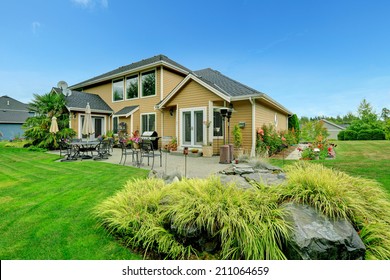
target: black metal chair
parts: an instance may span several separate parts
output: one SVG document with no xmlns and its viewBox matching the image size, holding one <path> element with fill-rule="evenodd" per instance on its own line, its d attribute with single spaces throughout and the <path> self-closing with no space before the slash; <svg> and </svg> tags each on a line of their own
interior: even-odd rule
<svg viewBox="0 0 390 280">
<path fill-rule="evenodd" d="M 68 144 L 65 139 L 61 139 L 61 141 L 59 143 L 60 154 L 61 158 L 63 156 L 70 156 L 71 150 L 71 145 Z"/>
<path fill-rule="evenodd" d="M 151 168 L 152 170 L 154 166 L 154 158 L 156 157 L 160 157 L 160 167 L 162 167 L 162 154 L 161 149 L 157 149 L 157 150 L 154 149 L 152 141 L 148 140 L 142 140 L 144 141 L 140 142 L 140 166 L 142 163 L 144 158 L 147 158 L 148 164 L 149 167 L 150 165 L 150 159 L 152 159 L 152 163 Z"/>
<path fill-rule="evenodd" d="M 136 150 L 130 145 L 128 145 L 124 142 L 120 141 L 121 153 L 121 158 L 119 164 L 121 164 L 123 159 L 123 165 L 125 165 L 127 158 L 128 155 L 131 155 L 132 157 L 132 162 L 134 163 L 136 158 L 136 162 L 138 163 L 138 154 Z"/>
<path fill-rule="evenodd" d="M 110 143 L 108 139 L 105 139 L 101 141 L 96 148 L 97 152 L 97 155 L 92 158 L 95 160 L 108 159 L 110 146 L 109 147 Z"/>
</svg>

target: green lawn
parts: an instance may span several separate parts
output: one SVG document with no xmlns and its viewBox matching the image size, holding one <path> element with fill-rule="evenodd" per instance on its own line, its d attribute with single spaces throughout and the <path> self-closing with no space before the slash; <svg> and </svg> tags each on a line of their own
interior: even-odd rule
<svg viewBox="0 0 390 280">
<path fill-rule="evenodd" d="M 337 158 L 333 160 L 313 161 L 314 162 L 319 162 L 328 167 L 331 167 L 338 170 L 343 171 L 351 175 L 374 179 L 381 183 L 386 190 L 390 193 L 390 141 L 334 141 L 337 145 L 336 150 Z M 283 164 L 281 160 L 271 160 L 271 163 L 281 166 Z M 290 164 L 292 161 L 284 161 L 285 164 Z"/>
<path fill-rule="evenodd" d="M 122 188 L 125 182 L 130 178 L 146 176 L 146 170 L 94 161 L 60 162 L 55 162 L 58 156 L 40 152 L 33 152 L 25 149 L 11 148 L 4 148 L 4 144 L 0 142 L 0 259 L 80 259 L 140 259 L 140 256 L 129 251 L 97 226 L 95 218 L 91 215 L 91 210 L 103 200 Z"/>
</svg>

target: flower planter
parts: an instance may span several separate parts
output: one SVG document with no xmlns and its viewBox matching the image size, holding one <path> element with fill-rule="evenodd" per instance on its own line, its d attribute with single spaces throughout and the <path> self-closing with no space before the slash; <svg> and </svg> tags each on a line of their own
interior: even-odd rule
<svg viewBox="0 0 390 280">
<path fill-rule="evenodd" d="M 204 146 L 202 147 L 203 157 L 212 157 L 213 155 L 213 146 Z"/>
</svg>

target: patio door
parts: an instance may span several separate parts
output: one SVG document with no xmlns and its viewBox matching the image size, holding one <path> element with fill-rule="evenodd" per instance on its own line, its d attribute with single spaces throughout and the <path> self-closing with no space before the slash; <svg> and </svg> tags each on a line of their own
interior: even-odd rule
<svg viewBox="0 0 390 280">
<path fill-rule="evenodd" d="M 205 113 L 205 109 L 187 109 L 182 111 L 182 135 L 181 139 L 182 145 L 187 146 L 201 146 L 204 141 L 204 134 L 205 134 L 203 122 Z"/>
<path fill-rule="evenodd" d="M 104 117 L 96 116 L 92 116 L 92 125 L 94 132 L 95 133 L 90 136 L 91 139 L 94 138 L 96 139 L 98 136 L 106 134 L 105 133 L 105 119 Z M 85 138 L 88 136 L 86 135 L 81 134 L 81 130 L 83 126 L 85 119 L 85 115 L 81 115 L 79 127 L 79 133 L 80 133 L 79 137 L 81 138 Z"/>
</svg>

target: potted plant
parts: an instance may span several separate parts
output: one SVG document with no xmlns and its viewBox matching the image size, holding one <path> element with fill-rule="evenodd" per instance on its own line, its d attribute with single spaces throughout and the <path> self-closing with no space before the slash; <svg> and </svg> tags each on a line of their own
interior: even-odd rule
<svg viewBox="0 0 390 280">
<path fill-rule="evenodd" d="M 209 142 L 209 137 L 208 132 L 209 134 L 209 128 L 211 124 L 211 121 L 204 121 L 203 123 L 206 127 L 206 134 L 207 140 L 206 145 L 203 145 L 202 149 L 203 157 L 212 157 L 213 153 L 213 148 L 212 143 Z"/>
<path fill-rule="evenodd" d="M 234 152 L 233 154 L 235 159 L 236 159 L 243 155 L 242 142 L 243 139 L 242 134 L 241 127 L 240 129 L 239 125 L 235 125 L 233 131 L 233 137 L 234 147 Z"/>
<path fill-rule="evenodd" d="M 129 140 L 132 142 L 133 146 L 133 148 L 137 149 L 139 148 L 139 144 L 141 140 L 139 133 L 139 132 L 140 131 L 136 130 L 132 133 L 132 137 Z"/>
</svg>

